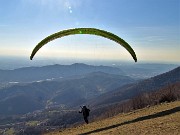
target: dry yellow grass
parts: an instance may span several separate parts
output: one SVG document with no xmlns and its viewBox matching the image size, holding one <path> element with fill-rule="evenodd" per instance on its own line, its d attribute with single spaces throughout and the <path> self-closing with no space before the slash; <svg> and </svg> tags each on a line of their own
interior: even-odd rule
<svg viewBox="0 0 180 135">
<path fill-rule="evenodd" d="M 48 133 L 48 135 L 88 135 L 90 134 L 95 135 L 99 135 L 103 134 L 108 135 L 180 135 L 180 100 L 175 102 L 162 104 L 148 108 L 141 109 L 133 112 L 122 114 L 103 120 L 95 122 L 93 122 L 87 125 L 85 124 L 77 127 L 66 129 L 62 131 L 59 131 Z"/>
</svg>

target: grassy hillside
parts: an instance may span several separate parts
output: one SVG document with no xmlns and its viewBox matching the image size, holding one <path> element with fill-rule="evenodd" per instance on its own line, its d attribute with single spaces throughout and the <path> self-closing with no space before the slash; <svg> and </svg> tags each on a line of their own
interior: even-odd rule
<svg viewBox="0 0 180 135">
<path fill-rule="evenodd" d="M 137 110 L 133 112 L 128 113 L 120 114 L 111 118 L 94 122 L 92 122 L 88 125 L 84 124 L 76 127 L 63 130 L 49 133 L 46 135 L 77 135 L 77 134 L 82 135 L 97 134 L 95 135 L 105 134 L 109 135 L 110 134 L 117 135 L 121 134 L 124 135 L 131 134 L 140 135 L 138 134 L 147 135 L 151 134 L 153 135 L 157 134 L 160 135 L 169 134 L 174 135 L 178 135 L 180 132 L 180 101 L 170 103 L 166 103 L 148 108 Z"/>
</svg>

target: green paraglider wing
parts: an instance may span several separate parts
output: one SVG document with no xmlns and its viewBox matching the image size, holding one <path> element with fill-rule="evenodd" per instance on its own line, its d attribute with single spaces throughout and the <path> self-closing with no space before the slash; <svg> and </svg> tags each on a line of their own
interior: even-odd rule
<svg viewBox="0 0 180 135">
<path fill-rule="evenodd" d="M 61 31 L 53 34 L 47 37 L 37 44 L 37 45 L 33 50 L 31 55 L 30 58 L 32 60 L 37 51 L 43 46 L 49 42 L 58 38 L 59 38 L 70 35 L 79 34 L 89 34 L 94 35 L 101 36 L 105 38 L 109 39 L 116 42 L 124 47 L 131 55 L 135 61 L 136 63 L 137 61 L 136 55 L 134 51 L 128 43 L 116 35 L 112 33 L 102 30 L 94 28 L 76 28 L 74 29 L 70 29 Z"/>
</svg>

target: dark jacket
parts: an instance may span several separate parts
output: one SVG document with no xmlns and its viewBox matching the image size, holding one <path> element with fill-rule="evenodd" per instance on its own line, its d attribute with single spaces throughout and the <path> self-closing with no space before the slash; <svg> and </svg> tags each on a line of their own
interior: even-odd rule
<svg viewBox="0 0 180 135">
<path fill-rule="evenodd" d="M 81 111 L 79 111 L 79 113 L 83 113 L 84 118 L 85 117 L 88 117 L 89 115 L 90 110 L 85 106 L 83 106 Z"/>
</svg>

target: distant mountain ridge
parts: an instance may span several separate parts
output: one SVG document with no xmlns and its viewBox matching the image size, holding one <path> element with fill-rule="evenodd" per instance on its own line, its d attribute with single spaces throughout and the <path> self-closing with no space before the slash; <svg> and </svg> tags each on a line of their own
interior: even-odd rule
<svg viewBox="0 0 180 135">
<path fill-rule="evenodd" d="M 166 85 L 180 81 L 180 67 L 166 73 L 138 82 L 130 77 L 122 75 L 116 74 L 114 73 L 123 73 L 118 68 L 114 68 L 103 66 L 91 66 L 83 64 L 75 64 L 67 66 L 57 65 L 35 68 L 37 67 L 17 69 L 21 72 L 25 70 L 25 73 L 31 69 L 35 69 L 43 70 L 43 73 L 49 73 L 53 71 L 57 71 L 59 73 L 63 73 L 59 69 L 60 66 L 62 70 L 64 67 L 66 72 L 64 73 L 66 77 L 59 80 L 57 79 L 49 81 L 38 81 L 27 83 L 18 83 L 12 86 L 6 87 L 2 87 L 0 90 L 0 109 L 1 107 L 0 114 L 19 114 L 26 113 L 30 111 L 34 111 L 39 109 L 43 109 L 46 107 L 61 107 L 75 106 L 86 103 L 92 106 L 96 106 L 115 103 L 116 102 L 120 102 L 124 100 L 129 99 L 141 93 L 158 89 Z M 28 74 L 21 75 L 28 78 Z M 53 70 L 49 70 L 49 67 L 53 67 Z M 34 71 L 29 73 L 37 74 Z M 74 69 L 76 71 L 70 71 Z M 96 72 L 90 72 L 94 70 Z M 109 71 L 111 73 L 105 73 Z"/>
<path fill-rule="evenodd" d="M 63 77 L 67 77 L 76 75 L 80 75 L 89 73 L 94 72 L 98 72 L 98 71 L 111 74 L 125 75 L 122 70 L 119 69 L 119 68 L 104 66 L 93 66 L 80 63 L 74 63 L 76 64 L 68 65 L 61 65 L 55 64 L 57 65 L 52 65 L 40 67 L 28 67 L 11 70 L 0 70 L 0 81 L 1 83 L 6 82 L 30 82 L 49 79 L 55 78 L 57 79 Z"/>
</svg>

